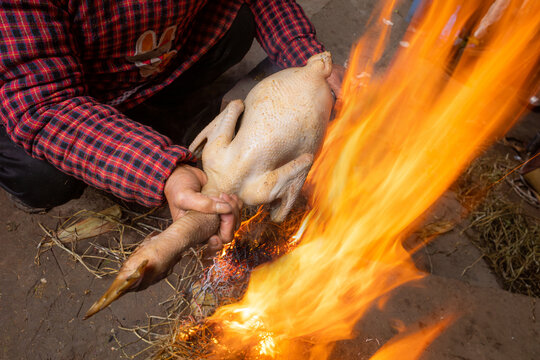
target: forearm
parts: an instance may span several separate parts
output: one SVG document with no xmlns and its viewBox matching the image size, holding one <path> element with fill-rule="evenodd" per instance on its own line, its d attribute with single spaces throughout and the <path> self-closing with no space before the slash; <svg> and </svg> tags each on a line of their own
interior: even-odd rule
<svg viewBox="0 0 540 360">
<path fill-rule="evenodd" d="M 248 3 L 253 13 L 257 28 L 257 39 L 269 56 L 271 60 L 283 68 L 294 66 L 302 66 L 306 63 L 307 59 L 313 55 L 324 51 L 324 47 L 316 38 L 315 30 L 313 26 L 307 18 L 301 7 L 293 0 L 286 0 L 278 2 L 267 0 L 250 0 Z"/>
<path fill-rule="evenodd" d="M 76 97 L 37 109 L 33 112 L 27 112 L 19 116 L 19 120 L 9 121 L 5 125 L 12 140 L 25 148 L 28 153 L 37 158 L 44 159 L 61 170 L 93 186 L 112 193 L 121 198 L 150 206 L 159 205 L 163 200 L 163 188 L 166 180 L 178 162 L 191 160 L 191 154 L 185 149 L 171 144 L 169 139 L 139 124 L 129 120 L 115 109 L 98 103 L 94 100 L 86 97 Z"/>
<path fill-rule="evenodd" d="M 164 182 L 178 161 L 188 161 L 191 156 L 187 150 L 171 144 L 169 139 L 127 118 L 113 107 L 101 104 L 87 94 L 82 67 L 77 56 L 79 52 L 68 28 L 69 15 L 54 2 L 38 2 L 32 3 L 8 2 L 0 10 L 0 44 L 4 44 L 0 53 L 0 120 L 12 140 L 21 146 L 33 157 L 46 160 L 59 169 L 94 186 L 113 193 L 119 197 L 146 205 L 156 205 L 162 202 Z"/>
</svg>

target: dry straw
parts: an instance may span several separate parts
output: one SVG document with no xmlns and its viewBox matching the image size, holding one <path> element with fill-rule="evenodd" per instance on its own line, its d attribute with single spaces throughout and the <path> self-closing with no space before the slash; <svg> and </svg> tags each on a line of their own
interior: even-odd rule
<svg viewBox="0 0 540 360">
<path fill-rule="evenodd" d="M 456 191 L 461 202 L 470 212 L 468 219 L 470 223 L 467 229 L 473 229 L 472 240 L 482 253 L 483 257 L 498 276 L 503 287 L 510 291 L 536 297 L 540 297 L 540 221 L 533 197 L 527 192 L 522 189 L 524 185 L 518 171 L 513 171 L 522 164 L 518 159 L 507 156 L 502 158 L 489 152 L 473 162 L 457 183 Z"/>
</svg>

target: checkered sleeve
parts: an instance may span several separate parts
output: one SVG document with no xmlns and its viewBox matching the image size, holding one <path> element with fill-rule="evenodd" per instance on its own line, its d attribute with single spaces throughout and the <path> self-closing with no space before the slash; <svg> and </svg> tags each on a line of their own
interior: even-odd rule
<svg viewBox="0 0 540 360">
<path fill-rule="evenodd" d="M 309 57 L 318 53 L 324 51 L 324 47 L 316 38 L 314 28 L 299 5 L 293 0 L 284 0 L 280 1 L 266 0 L 250 0 L 248 3 L 253 13 L 257 27 L 257 39 L 272 61 L 283 68 L 294 66 L 303 66 Z"/>
<path fill-rule="evenodd" d="M 107 106 L 86 95 L 82 70 L 77 57 L 77 46 L 69 31 L 69 13 L 59 6 L 59 1 L 29 0 L 25 1 L 3 1 L 0 10 L 0 120 L 13 141 L 21 146 L 33 157 L 46 160 L 64 172 L 126 200 L 134 200 L 144 205 L 154 206 L 164 202 L 163 190 L 165 181 L 178 162 L 192 160 L 188 150 L 171 144 L 170 140 L 150 129 L 128 119 L 113 107 Z"/>
</svg>

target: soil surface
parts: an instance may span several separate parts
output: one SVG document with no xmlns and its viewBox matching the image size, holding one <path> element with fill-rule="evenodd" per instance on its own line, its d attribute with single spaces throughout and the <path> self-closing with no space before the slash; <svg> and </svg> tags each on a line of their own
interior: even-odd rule
<svg viewBox="0 0 540 360">
<path fill-rule="evenodd" d="M 44 235 L 40 224 L 53 229 L 64 219 L 83 209 L 98 211 L 113 205 L 113 201 L 102 193 L 89 187 L 80 199 L 74 200 L 43 215 L 29 215 L 17 209 L 8 199 L 4 192 L 0 191 L 0 234 L 2 246 L 0 264 L 0 359 L 116 359 L 135 354 L 147 346 L 131 333 L 120 329 L 145 324 L 149 315 L 163 315 L 166 309 L 160 304 L 172 294 L 172 290 L 164 281 L 142 292 L 129 294 L 89 320 L 81 320 L 87 309 L 110 284 L 111 277 L 99 279 L 92 275 L 69 254 L 55 247 L 36 258 L 37 248 Z M 373 308 L 357 326 L 355 338 L 336 344 L 331 359 L 366 359 L 398 332 L 394 329 L 395 319 L 400 319 L 411 330 L 419 329 L 445 317 L 454 317 L 453 323 L 427 349 L 420 359 L 516 359 L 531 360 L 540 358 L 540 303 L 534 298 L 510 293 L 502 289 L 497 279 L 463 230 L 468 225 L 459 221 L 463 210 L 452 192 L 448 192 L 432 211 L 437 217 L 458 220 L 458 225 L 451 231 L 436 238 L 427 247 L 414 255 L 417 266 L 428 273 L 425 279 L 396 289 L 383 310 Z M 305 0 L 300 2 L 316 26 L 319 38 L 333 54 L 337 63 L 344 63 L 355 40 L 361 35 L 375 0 Z M 255 82 L 245 74 L 263 59 L 265 54 L 255 45 L 246 58 L 221 81 L 237 84 L 225 98 L 230 99 L 243 96 Z M 540 113 L 529 113 L 512 131 L 512 136 L 526 143 L 540 130 Z M 411 1 L 406 1 L 393 17 L 394 27 L 391 40 L 392 47 L 397 48 L 400 37 L 407 25 L 405 18 Z M 123 237 L 127 244 L 142 240 L 140 235 L 129 231 Z M 498 145 L 499 156 L 513 155 L 511 148 Z M 118 233 L 112 233 L 93 240 L 106 242 Z M 537 218 L 540 214 L 538 209 L 530 208 Z M 382 60 L 389 61 L 390 53 Z M 124 346 L 121 350 L 117 340 Z"/>
</svg>

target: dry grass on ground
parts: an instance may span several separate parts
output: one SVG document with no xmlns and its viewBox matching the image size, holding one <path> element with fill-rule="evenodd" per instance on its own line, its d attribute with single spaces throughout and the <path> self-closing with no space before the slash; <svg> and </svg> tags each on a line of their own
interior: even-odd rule
<svg viewBox="0 0 540 360">
<path fill-rule="evenodd" d="M 492 269 L 498 276 L 503 287 L 509 291 L 526 295 L 540 297 L 540 221 L 538 209 L 533 197 L 524 192 L 524 183 L 518 171 L 514 171 L 521 165 L 522 161 L 509 156 L 503 157 L 492 152 L 488 153 L 474 161 L 457 182 L 455 188 L 461 203 L 469 212 L 468 220 L 470 224 L 468 229 L 472 229 L 471 239 L 483 254 L 484 258 Z"/>
</svg>

